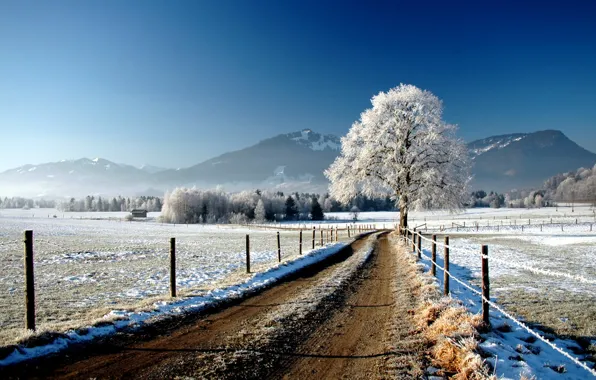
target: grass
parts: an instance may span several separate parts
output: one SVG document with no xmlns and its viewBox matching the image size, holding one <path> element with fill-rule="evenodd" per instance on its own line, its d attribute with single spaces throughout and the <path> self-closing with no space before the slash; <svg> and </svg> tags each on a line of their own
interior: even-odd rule
<svg viewBox="0 0 596 380">
<path fill-rule="evenodd" d="M 151 308 L 154 302 L 169 299 L 169 235 L 177 236 L 177 261 L 178 295 L 182 297 L 243 281 L 250 276 L 245 273 L 245 232 L 228 229 L 219 232 L 207 231 L 198 226 L 163 227 L 158 224 L 121 223 L 110 221 L 74 221 L 62 220 L 58 225 L 54 219 L 35 229 L 34 243 L 36 294 L 36 318 L 38 330 L 42 332 L 53 331 L 61 332 L 92 324 L 113 309 L 138 311 Z M 3 268 L 0 278 L 0 346 L 12 345 L 28 334 L 24 327 L 24 286 L 22 256 L 22 228 L 29 225 L 5 219 L 0 225 L 0 264 Z M 275 231 L 251 231 L 252 272 L 262 271 L 278 264 L 277 259 L 277 241 Z M 282 261 L 298 257 L 298 231 L 281 231 Z M 310 251 L 310 241 L 305 238 L 303 252 Z M 258 252 L 269 252 L 266 257 Z M 186 287 L 179 284 L 186 281 Z"/>
<path fill-rule="evenodd" d="M 499 273 L 495 269 L 502 264 L 496 263 L 491 265 L 491 273 L 496 272 L 491 277 L 491 295 L 512 314 L 521 317 L 535 328 L 544 332 L 547 336 L 574 339 L 596 362 L 596 347 L 589 342 L 596 340 L 596 286 L 562 278 L 533 274 L 526 271 L 514 269 Z M 535 240 L 531 241 L 504 236 L 484 235 L 477 236 L 470 235 L 455 237 L 451 240 L 466 238 L 478 244 L 489 244 L 489 256 L 508 251 L 514 259 L 542 269 L 573 274 L 579 274 L 588 278 L 596 278 L 596 264 L 593 259 L 596 248 L 592 245 L 586 243 L 551 246 L 540 244 Z M 457 253 L 452 253 L 452 257 Z"/>
<path fill-rule="evenodd" d="M 429 273 L 422 271 L 422 266 L 418 266 L 414 255 L 405 252 L 411 251 L 402 243 L 398 243 L 403 254 L 409 257 L 412 279 L 417 285 L 412 291 L 416 294 L 419 300 L 419 306 L 411 312 L 418 329 L 422 331 L 429 348 L 431 364 L 441 369 L 435 374 L 455 379 L 496 379 L 490 375 L 488 367 L 477 351 L 479 335 L 478 330 L 482 327 L 481 316 L 471 314 L 454 300 L 449 297 L 441 297 L 437 284 Z"/>
</svg>

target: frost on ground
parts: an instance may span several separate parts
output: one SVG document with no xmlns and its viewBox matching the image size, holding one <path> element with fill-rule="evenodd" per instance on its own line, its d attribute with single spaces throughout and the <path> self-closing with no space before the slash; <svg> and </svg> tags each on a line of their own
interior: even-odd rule
<svg viewBox="0 0 596 380">
<path fill-rule="evenodd" d="M 158 302 L 154 304 L 153 311 L 133 312 L 125 310 L 113 310 L 104 317 L 105 321 L 113 321 L 107 324 L 101 322 L 98 326 L 68 331 L 46 344 L 34 347 L 15 347 L 14 351 L 5 358 L 0 359 L 0 366 L 13 364 L 24 360 L 57 352 L 72 344 L 91 340 L 97 337 L 112 334 L 119 330 L 138 327 L 151 320 L 176 314 L 198 311 L 210 305 L 226 300 L 239 298 L 248 293 L 253 292 L 271 285 L 290 274 L 324 259 L 339 252 L 346 245 L 343 243 L 338 243 L 326 247 L 314 250 L 303 256 L 276 266 L 266 271 L 254 275 L 245 282 L 224 288 L 210 290 L 201 295 L 189 297 L 180 301 Z"/>
<path fill-rule="evenodd" d="M 545 299 L 554 294 L 558 296 L 558 302 L 552 305 L 551 312 L 559 313 L 560 321 L 567 324 L 574 318 L 583 326 L 577 329 L 575 336 L 593 337 L 596 285 L 565 279 L 534 275 L 521 269 L 505 265 L 506 261 L 515 264 L 580 274 L 594 279 L 594 262 L 583 268 L 585 255 L 594 255 L 594 246 L 569 247 L 558 256 L 544 246 L 530 243 L 532 239 L 507 238 L 501 237 L 492 240 L 488 236 L 468 237 L 450 239 L 450 273 L 463 281 L 471 283 L 479 290 L 480 264 L 480 241 L 489 244 L 489 264 L 491 257 L 498 258 L 504 262 L 490 264 L 491 294 L 492 301 L 514 311 L 517 303 L 529 302 L 540 305 Z M 556 378 L 559 374 L 562 378 L 577 379 L 584 378 L 590 373 L 544 343 L 498 311 L 491 307 L 491 331 L 481 335 L 483 340 L 479 346 L 498 376 L 508 379 L 531 378 Z M 560 348 L 583 361 L 588 367 L 593 368 L 595 360 L 577 340 L 563 339 L 551 333 L 548 328 L 529 323 L 536 330 Z M 459 301 L 473 313 L 479 313 L 481 308 L 480 296 L 452 280 L 450 284 L 451 296 Z M 515 288 L 537 294 L 535 299 L 512 300 L 509 296 Z M 525 310 L 529 314 L 520 319 L 527 323 L 537 315 L 544 316 L 546 311 L 535 307 Z M 432 263 L 428 258 L 431 254 L 429 243 L 425 242 L 423 249 L 426 256 L 422 261 L 428 269 Z M 566 299 L 571 293 L 584 301 L 574 308 Z M 437 280 L 442 288 L 443 272 L 437 268 Z M 437 264 L 443 267 L 442 247 L 437 258 Z M 583 320 L 580 309 L 588 309 Z M 579 314 L 568 314 L 571 310 L 577 310 Z"/>
<path fill-rule="evenodd" d="M 162 225 L 154 221 L 144 222 L 122 222 L 118 220 L 97 220 L 3 216 L 0 220 L 0 261 L 2 268 L 0 277 L 0 345 L 10 344 L 23 335 L 24 303 L 23 230 L 33 229 L 37 321 L 39 329 L 64 331 L 96 319 L 113 309 L 135 308 L 138 303 L 150 299 L 165 298 L 169 292 L 169 238 L 176 237 L 177 271 L 177 286 L 179 295 L 186 296 L 234 282 L 245 281 L 245 235 L 250 233 L 251 267 L 253 271 L 263 271 L 277 264 L 277 244 L 276 231 L 252 230 L 241 228 L 195 225 Z M 282 260 L 296 258 L 299 252 L 297 231 L 281 231 L 281 246 Z M 311 241 L 305 237 L 302 251 L 307 252 L 311 247 Z"/>
</svg>

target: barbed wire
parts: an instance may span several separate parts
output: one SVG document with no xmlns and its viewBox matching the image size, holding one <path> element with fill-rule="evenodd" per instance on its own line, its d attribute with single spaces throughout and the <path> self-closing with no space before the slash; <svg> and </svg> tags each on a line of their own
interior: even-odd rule
<svg viewBox="0 0 596 380">
<path fill-rule="evenodd" d="M 594 376 L 596 376 L 596 370 L 590 368 L 578 359 L 556 345 L 545 337 L 533 330 L 527 325 L 504 310 L 497 304 L 488 299 L 485 298 L 481 292 L 456 277 L 444 268 L 438 264 L 430 257 L 423 252 L 423 250 L 418 250 L 418 247 L 415 247 L 416 252 L 419 252 L 431 261 L 435 266 L 449 275 L 449 277 L 474 293 L 480 296 L 482 300 L 486 302 L 491 306 L 503 314 L 503 315 L 511 320 L 537 338 L 548 345 L 556 351 L 569 359 L 576 364 L 588 371 Z M 413 241 L 410 239 L 406 238 L 407 240 Z"/>
</svg>

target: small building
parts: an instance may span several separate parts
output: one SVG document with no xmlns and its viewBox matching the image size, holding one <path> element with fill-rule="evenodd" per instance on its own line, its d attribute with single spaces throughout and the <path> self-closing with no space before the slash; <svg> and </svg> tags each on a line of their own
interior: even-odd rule
<svg viewBox="0 0 596 380">
<path fill-rule="evenodd" d="M 131 214 L 133 218 L 146 218 L 147 216 L 147 210 L 141 209 L 133 209 L 131 212 Z"/>
</svg>

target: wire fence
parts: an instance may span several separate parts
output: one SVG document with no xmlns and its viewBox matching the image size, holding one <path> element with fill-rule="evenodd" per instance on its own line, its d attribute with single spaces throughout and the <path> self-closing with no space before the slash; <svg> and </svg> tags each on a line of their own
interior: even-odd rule
<svg viewBox="0 0 596 380">
<path fill-rule="evenodd" d="M 58 236 L 40 234 L 31 242 L 34 256 L 34 312 L 38 327 L 45 329 L 61 329 L 65 327 L 83 326 L 91 320 L 99 318 L 113 309 L 134 308 L 146 301 L 169 299 L 171 273 L 170 248 L 166 236 L 102 235 L 102 230 L 93 235 L 72 233 Z M 213 232 L 213 227 L 205 232 L 185 228 L 176 241 L 175 283 L 182 297 L 204 293 L 230 281 L 242 282 L 249 276 L 246 272 L 246 230 Z M 23 301 L 28 297 L 26 272 L 23 263 L 23 240 L 22 236 L 14 235 L 0 241 L 0 251 L 3 269 L 0 281 L 0 306 L 0 345 L 13 343 L 15 337 L 23 334 L 26 327 L 23 322 L 28 312 Z M 265 231 L 250 231 L 250 253 L 251 273 L 262 271 L 307 253 L 314 247 L 318 248 L 348 238 L 332 234 L 317 235 L 315 241 L 304 231 L 300 245 L 300 233 L 292 231 L 269 232 Z"/>
<path fill-rule="evenodd" d="M 445 273 L 452 279 L 481 298 L 482 302 L 488 304 L 503 315 L 508 318 L 538 339 L 549 346 L 553 349 L 596 377 L 596 370 L 590 367 L 576 357 L 570 354 L 538 332 L 532 329 L 526 324 L 503 309 L 503 307 L 492 301 L 481 291 L 475 288 L 474 286 L 459 278 L 439 264 L 431 256 L 427 255 L 421 247 L 421 241 L 426 241 L 437 246 L 449 249 L 450 254 L 453 252 L 462 252 L 467 255 L 473 254 L 468 250 L 464 250 L 426 238 L 421 233 L 411 229 L 406 229 L 403 233 L 408 244 L 412 244 L 413 249 L 419 256 L 423 256 L 430 260 L 432 264 Z M 544 270 L 538 270 L 525 265 L 517 265 L 513 264 L 516 268 L 540 274 L 558 277 L 563 277 L 583 283 L 592 284 L 596 284 L 596 279 L 589 279 L 581 276 L 573 275 L 567 273 Z M 489 260 L 511 266 L 511 263 L 491 256 L 482 253 L 476 252 L 475 256 L 485 260 Z M 488 273 L 486 280 L 488 282 Z"/>
<path fill-rule="evenodd" d="M 537 274 L 555 277 L 565 278 L 586 284 L 596 284 L 596 279 L 588 278 L 580 275 L 554 271 L 546 269 L 536 268 L 532 266 L 516 263 L 510 260 L 505 260 L 492 256 L 490 258 L 491 262 L 495 262 L 509 267 L 527 271 L 532 273 Z M 478 257 L 478 252 L 470 248 L 452 247 L 438 241 L 434 241 L 420 234 L 420 238 L 424 241 L 434 244 L 441 248 L 448 248 L 457 252 L 465 254 L 471 257 Z M 489 257 L 480 253 L 480 257 L 488 259 Z"/>
</svg>

